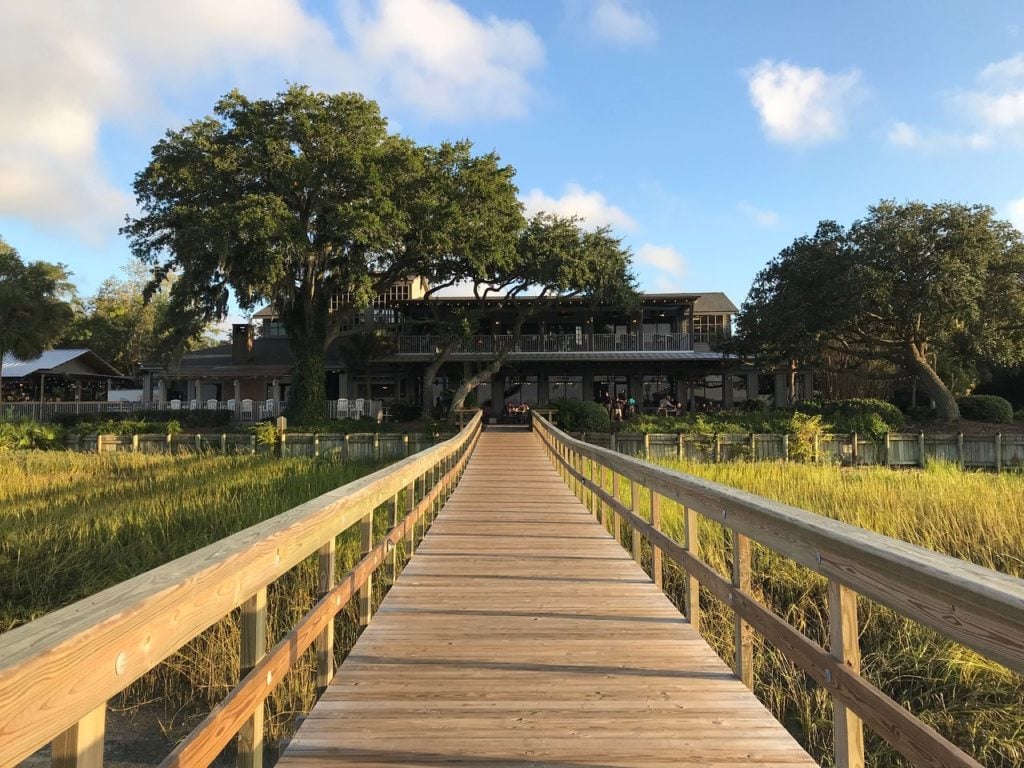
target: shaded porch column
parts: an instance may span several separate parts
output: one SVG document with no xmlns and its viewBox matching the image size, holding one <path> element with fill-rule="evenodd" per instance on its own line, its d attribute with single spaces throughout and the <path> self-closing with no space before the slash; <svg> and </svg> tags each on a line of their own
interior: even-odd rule
<svg viewBox="0 0 1024 768">
<path fill-rule="evenodd" d="M 723 390 L 722 399 L 722 409 L 729 410 L 734 407 L 733 376 L 731 372 L 722 372 L 722 384 Z"/>
<path fill-rule="evenodd" d="M 757 398 L 759 393 L 759 374 L 756 372 L 746 372 L 747 398 L 749 400 Z"/>
<path fill-rule="evenodd" d="M 241 389 L 239 380 L 237 378 L 233 380 L 233 395 L 234 403 L 233 416 L 235 420 L 240 420 L 241 416 Z"/>
<path fill-rule="evenodd" d="M 586 401 L 592 401 L 594 398 L 594 381 L 593 370 L 589 368 L 585 369 L 582 376 L 581 393 L 581 398 Z"/>
<path fill-rule="evenodd" d="M 688 411 L 693 412 L 696 410 L 696 387 L 694 382 L 692 379 L 688 379 L 686 383 L 687 391 L 686 395 Z"/>
<path fill-rule="evenodd" d="M 549 376 L 547 372 L 540 370 L 537 375 L 538 382 L 537 385 L 537 395 L 538 405 L 545 406 L 549 404 Z"/>
<path fill-rule="evenodd" d="M 789 406 L 789 390 L 788 381 L 789 377 L 786 372 L 776 372 L 774 376 L 774 387 L 775 407 L 783 408 Z"/>
<path fill-rule="evenodd" d="M 152 401 L 152 373 L 147 371 L 143 375 L 143 384 L 142 401 L 144 405 L 149 405 Z M 78 393 L 77 399 L 80 399 L 80 390 Z"/>
<path fill-rule="evenodd" d="M 166 408 L 167 402 L 167 383 L 165 378 L 160 377 L 157 384 L 158 390 L 157 394 L 158 400 L 158 405 L 160 409 Z"/>
<path fill-rule="evenodd" d="M 810 371 L 806 371 L 799 375 L 801 375 L 803 379 L 803 399 L 809 399 L 814 397 L 814 374 Z"/>
</svg>

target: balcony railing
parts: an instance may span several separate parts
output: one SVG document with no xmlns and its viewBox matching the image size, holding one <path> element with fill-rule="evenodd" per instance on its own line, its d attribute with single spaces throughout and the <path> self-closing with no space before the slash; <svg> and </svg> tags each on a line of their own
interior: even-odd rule
<svg viewBox="0 0 1024 768">
<path fill-rule="evenodd" d="M 455 352 L 491 354 L 512 345 L 511 353 L 547 353 L 653 351 L 688 351 L 692 349 L 689 334 L 523 334 L 516 341 L 513 335 L 475 335 L 461 343 Z M 398 354 L 433 354 L 440 350 L 444 340 L 438 336 L 399 336 L 398 341 Z"/>
</svg>

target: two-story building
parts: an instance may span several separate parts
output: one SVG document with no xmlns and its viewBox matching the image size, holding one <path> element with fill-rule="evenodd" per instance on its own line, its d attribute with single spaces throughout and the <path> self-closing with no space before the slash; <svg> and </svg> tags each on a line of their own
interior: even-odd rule
<svg viewBox="0 0 1024 768">
<path fill-rule="evenodd" d="M 736 307 L 723 293 L 642 293 L 637 308 L 628 313 L 594 304 L 586 298 L 523 298 L 528 311 L 517 339 L 511 334 L 516 318 L 513 308 L 499 298 L 492 300 L 475 328 L 446 361 L 431 384 L 430 401 L 441 400 L 445 390 L 454 389 L 468 371 L 493 359 L 497 350 L 512 346 L 500 371 L 477 388 L 475 402 L 497 414 L 509 402 L 544 405 L 558 399 L 601 399 L 605 393 L 635 398 L 641 407 L 653 409 L 666 391 L 693 410 L 733 406 L 762 392 L 771 400 L 778 397 L 778 376 L 763 377 L 739 359 L 712 349 L 715 339 L 729 334 Z M 386 403 L 423 403 L 423 376 L 443 344 L 433 324 L 436 316 L 477 307 L 474 298 L 445 296 L 424 297 L 427 286 L 420 277 L 395 286 L 364 311 L 345 317 L 342 336 L 327 351 L 324 374 L 328 399 L 361 397 Z M 286 335 L 272 307 L 256 312 L 251 323 L 233 326 L 231 343 L 186 354 L 173 372 L 150 366 L 146 372 L 154 400 L 210 401 L 287 401 L 293 363 Z M 376 331 L 370 343 L 366 330 Z"/>
</svg>

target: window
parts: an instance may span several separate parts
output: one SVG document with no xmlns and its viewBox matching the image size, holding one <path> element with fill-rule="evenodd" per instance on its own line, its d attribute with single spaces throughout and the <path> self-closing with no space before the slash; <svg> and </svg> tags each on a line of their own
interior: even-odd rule
<svg viewBox="0 0 1024 768">
<path fill-rule="evenodd" d="M 582 388 L 583 376 L 577 376 L 552 375 L 548 377 L 548 402 L 553 402 L 561 399 L 565 399 L 579 401 L 583 399 L 583 393 Z"/>
<path fill-rule="evenodd" d="M 263 320 L 261 332 L 262 338 L 281 338 L 287 335 L 283 324 L 279 320 L 273 319 Z"/>
<path fill-rule="evenodd" d="M 719 314 L 717 315 L 695 315 L 692 322 L 693 332 L 693 341 L 699 343 L 709 343 L 719 338 L 729 336 L 731 331 L 729 314 Z"/>
<path fill-rule="evenodd" d="M 660 375 L 656 376 L 642 376 L 642 404 L 647 407 L 657 407 L 663 395 L 667 393 L 672 394 L 674 390 L 672 380 L 667 376 Z"/>
</svg>

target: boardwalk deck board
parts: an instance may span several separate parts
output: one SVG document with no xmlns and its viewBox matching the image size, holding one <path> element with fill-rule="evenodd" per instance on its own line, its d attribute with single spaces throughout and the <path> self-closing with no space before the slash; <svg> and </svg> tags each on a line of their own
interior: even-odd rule
<svg viewBox="0 0 1024 768">
<path fill-rule="evenodd" d="M 460 483 L 414 557 L 277 764 L 283 768 L 315 768 L 319 766 L 521 766 L 609 768 L 620 766 L 811 766 L 816 765 L 695 632 L 620 546 L 613 541 L 564 485 L 530 432 L 486 431 Z"/>
</svg>

